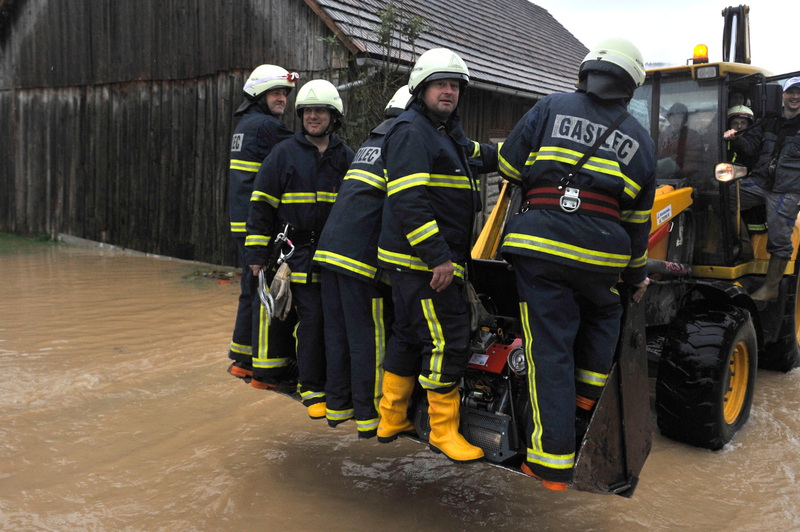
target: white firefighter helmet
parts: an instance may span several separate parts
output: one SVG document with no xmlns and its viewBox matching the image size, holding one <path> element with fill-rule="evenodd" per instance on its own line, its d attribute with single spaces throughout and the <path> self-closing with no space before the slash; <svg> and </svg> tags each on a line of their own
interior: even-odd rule
<svg viewBox="0 0 800 532">
<path fill-rule="evenodd" d="M 620 38 L 609 38 L 599 43 L 589 51 L 580 66 L 579 77 L 583 77 L 584 72 L 595 71 L 610 73 L 631 82 L 634 88 L 641 86 L 645 82 L 646 73 L 642 54 L 636 46 L 628 40 Z"/>
<path fill-rule="evenodd" d="M 412 96 L 407 85 L 403 85 L 396 91 L 385 107 L 385 111 L 384 115 L 387 117 L 395 117 L 402 113 L 406 108 Z"/>
<path fill-rule="evenodd" d="M 754 120 L 754 114 L 750 108 L 743 105 L 739 105 L 729 108 L 727 112 L 727 119 L 729 120 L 735 117 L 739 117 L 748 119 L 750 124 L 752 124 Z"/>
<path fill-rule="evenodd" d="M 335 86 L 327 80 L 318 79 L 310 81 L 301 87 L 298 92 L 295 104 L 298 115 L 301 119 L 303 114 L 302 109 L 306 107 L 320 107 L 329 109 L 336 112 L 334 114 L 340 119 L 343 115 L 343 103 Z"/>
<path fill-rule="evenodd" d="M 300 88 L 297 94 L 295 105 L 297 115 L 302 121 L 303 117 L 303 109 L 307 107 L 319 107 L 331 110 L 331 122 L 329 127 L 322 135 L 327 135 L 340 128 L 342 124 L 343 112 L 343 103 L 336 88 L 333 84 L 326 80 L 316 79 L 318 80 L 311 80 Z M 305 134 L 305 129 L 303 126 L 303 131 Z"/>
<path fill-rule="evenodd" d="M 469 83 L 469 72 L 465 62 L 454 52 L 445 48 L 436 48 L 424 52 L 417 60 L 410 74 L 408 88 L 412 95 L 417 96 L 423 85 L 428 82 L 440 79 L 459 79 L 463 86 Z"/>
<path fill-rule="evenodd" d="M 268 91 L 277 88 L 285 88 L 288 94 L 294 87 L 299 78 L 296 72 L 289 72 L 281 67 L 274 65 L 265 64 L 259 66 L 253 71 L 245 84 L 243 89 L 246 95 L 254 99 Z"/>
</svg>

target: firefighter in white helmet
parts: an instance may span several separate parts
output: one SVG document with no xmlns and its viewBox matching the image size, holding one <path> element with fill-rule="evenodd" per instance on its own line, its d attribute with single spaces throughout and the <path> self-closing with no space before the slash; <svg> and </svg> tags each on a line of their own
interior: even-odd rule
<svg viewBox="0 0 800 532">
<path fill-rule="evenodd" d="M 742 105 L 737 105 L 728 109 L 727 114 L 727 120 L 728 128 L 740 132 L 754 124 L 754 115 L 752 111 L 749 107 Z M 756 162 L 756 158 L 749 157 L 744 153 L 739 153 L 733 149 L 730 140 L 727 143 L 728 161 L 740 164 L 747 166 L 748 170 L 752 167 L 752 164 Z"/>
<path fill-rule="evenodd" d="M 231 233 L 236 240 L 242 265 L 241 290 L 235 326 L 228 356 L 233 361 L 228 371 L 235 376 L 249 382 L 253 375 L 253 345 L 257 341 L 260 324 L 258 312 L 253 314 L 254 299 L 258 309 L 258 299 L 253 297 L 257 283 L 245 261 L 246 222 L 255 175 L 264 160 L 278 143 L 293 136 L 294 132 L 281 121 L 287 104 L 287 99 L 298 79 L 298 75 L 275 65 L 261 65 L 254 70 L 246 81 L 243 89 L 245 100 L 233 115 L 240 118 L 233 135 L 231 147 L 229 188 Z M 284 326 L 273 329 L 272 346 L 294 352 L 294 340 L 292 336 L 292 323 L 287 321 Z"/>
<path fill-rule="evenodd" d="M 371 131 L 370 136 L 357 152 L 343 183 L 320 239 L 314 260 L 322 267 L 322 300 L 325 316 L 325 344 L 327 364 L 326 398 L 328 423 L 332 427 L 354 417 L 359 438 L 366 439 L 376 436 L 379 419 L 377 403 L 380 399 L 383 373 L 382 366 L 388 334 L 394 321 L 390 287 L 386 273 L 378 266 L 377 251 L 386 187 L 381 146 L 385 135 L 396 118 L 404 112 L 411 95 L 405 84 L 394 95 L 385 108 L 385 120 Z"/>
<path fill-rule="evenodd" d="M 406 412 L 416 379 L 427 392 L 430 420 L 430 448 L 459 463 L 482 459 L 484 451 L 470 444 L 459 432 L 460 382 L 470 357 L 470 315 L 464 296 L 467 262 L 470 258 L 471 233 L 475 212 L 481 208 L 479 183 L 471 173 L 468 157 L 477 151 L 489 156 L 494 152 L 490 147 L 477 145 L 466 138 L 457 113 L 458 106 L 469 81 L 469 72 L 463 60 L 451 50 L 440 48 L 427 51 L 420 56 L 411 72 L 408 87 L 413 97 L 407 111 L 397 118 L 385 138 L 382 149 L 387 179 L 387 201 L 378 248 L 378 264 L 387 271 L 391 279 L 396 321 L 387 347 L 378 439 L 383 443 L 393 441 L 401 432 L 414 432 L 414 425 L 407 417 Z"/>
<path fill-rule="evenodd" d="M 296 248 L 289 261 L 292 301 L 299 320 L 296 332 L 297 344 L 298 390 L 311 418 L 322 419 L 326 417 L 325 386 L 326 372 L 323 318 L 320 288 L 319 267 L 312 263 L 318 240 L 354 154 L 333 132 L 342 125 L 343 103 L 335 87 L 327 80 L 312 80 L 299 89 L 295 104 L 298 116 L 302 121 L 302 130 L 275 148 L 257 174 L 248 217 L 246 248 L 247 262 L 256 276 L 261 269 L 268 269 L 268 275 L 274 275 L 268 262 L 273 238 L 288 224 L 290 228 L 289 238 Z M 282 391 L 294 391 L 293 362 L 286 352 L 274 350 L 266 341 L 254 355 L 254 364 L 265 369 L 264 386 Z M 270 328 L 281 320 L 273 320 Z"/>
<path fill-rule="evenodd" d="M 746 250 L 750 242 L 749 237 L 755 234 L 762 234 L 767 233 L 767 223 L 765 206 L 762 204 L 742 211 L 741 217 L 747 232 L 742 231 L 742 239 Z M 749 107 L 742 105 L 736 105 L 729 108 L 727 114 L 727 122 L 728 128 L 740 133 L 754 124 L 754 114 Z M 727 161 L 745 166 L 749 172 L 757 162 L 757 157 L 749 156 L 743 151 L 734 149 L 730 140 L 727 140 Z M 731 206 L 734 212 L 739 208 L 739 194 L 731 194 Z"/>
<path fill-rule="evenodd" d="M 571 94 L 554 94 L 541 99 L 520 121 L 500 150 L 500 170 L 508 180 L 523 187 L 525 198 L 520 212 L 508 221 L 500 252 L 515 267 L 527 363 L 529 406 L 526 410 L 527 461 L 522 466 L 524 473 L 541 478 L 546 488 L 563 491 L 571 481 L 576 447 L 576 413 L 590 412 L 608 379 L 620 327 L 621 307 L 616 285 L 620 278 L 637 288 L 632 297 L 639 302 L 647 287 L 646 258 L 655 183 L 655 147 L 647 131 L 626 112 L 626 105 L 645 78 L 644 63 L 637 47 L 623 39 L 608 39 L 592 49 L 580 65 L 578 91 Z M 576 169 L 582 158 L 594 148 L 592 157 Z"/>
</svg>

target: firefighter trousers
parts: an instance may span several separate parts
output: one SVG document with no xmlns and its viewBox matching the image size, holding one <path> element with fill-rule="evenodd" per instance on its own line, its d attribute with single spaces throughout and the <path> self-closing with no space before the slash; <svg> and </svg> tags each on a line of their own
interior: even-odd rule
<svg viewBox="0 0 800 532">
<path fill-rule="evenodd" d="M 471 355 L 469 347 L 470 337 L 470 325 L 469 310 L 463 295 L 464 285 L 453 282 L 444 290 L 437 292 L 430 287 L 431 276 L 404 272 L 388 272 L 392 283 L 392 297 L 394 302 L 395 320 L 392 336 L 388 344 L 384 369 L 399 376 L 410 376 L 419 374 L 419 381 L 424 389 L 440 393 L 447 393 L 456 388 L 463 375 Z"/>
<path fill-rule="evenodd" d="M 526 407 L 526 428 L 527 462 L 531 470 L 543 479 L 562 482 L 571 480 L 576 447 L 575 433 L 576 394 L 595 400 L 599 398 L 611 367 L 619 333 L 622 310 L 618 293 L 614 287 L 619 279 L 619 273 L 603 273 L 572 268 L 559 264 L 518 255 L 513 257 L 518 288 L 527 367 L 529 403 Z"/>
<path fill-rule="evenodd" d="M 322 267 L 322 302 L 325 319 L 325 331 L 324 335 L 327 370 L 327 379 L 325 387 L 327 416 L 329 422 L 334 424 L 355 417 L 359 437 L 366 438 L 375 436 L 379 422 L 378 405 L 382 395 L 383 363 L 385 355 L 387 333 L 393 325 L 393 306 L 391 300 L 391 288 L 384 284 L 377 285 Z"/>
<path fill-rule="evenodd" d="M 296 356 L 296 341 L 294 335 L 297 319 L 297 314 L 293 309 L 284 321 L 273 318 L 269 325 L 265 310 L 258 295 L 258 276 L 254 276 L 251 271 L 250 280 L 250 289 L 252 304 L 251 314 L 252 318 L 252 350 L 253 379 L 260 381 L 281 381 L 287 378 L 295 380 L 294 367 Z"/>
<path fill-rule="evenodd" d="M 298 391 L 305 406 L 309 406 L 326 401 L 325 389 L 326 375 L 326 360 L 324 338 L 324 323 L 320 283 L 315 281 L 310 283 L 291 283 L 293 305 L 297 313 L 298 322 L 296 330 L 297 346 L 297 359 L 299 374 L 298 380 L 299 384 Z"/>
<path fill-rule="evenodd" d="M 236 238 L 242 269 L 237 314 L 231 343 L 229 349 L 228 358 L 249 368 L 252 367 L 252 333 L 253 329 L 252 310 L 252 302 L 250 286 L 253 275 L 250 267 L 246 265 L 245 256 L 245 238 Z"/>
</svg>

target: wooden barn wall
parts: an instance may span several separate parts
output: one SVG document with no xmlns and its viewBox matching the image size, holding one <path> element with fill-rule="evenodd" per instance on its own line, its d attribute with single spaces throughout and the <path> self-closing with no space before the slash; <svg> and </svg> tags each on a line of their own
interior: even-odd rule
<svg viewBox="0 0 800 532">
<path fill-rule="evenodd" d="M 264 63 L 278 63 L 299 71 L 302 83 L 317 77 L 330 77 L 334 83 L 346 82 L 330 69 L 346 67 L 346 50 L 323 42 L 332 32 L 299 0 L 235 0 L 222 3 L 169 0 L 131 3 L 90 0 L 71 2 L 27 0 L 8 39 L 0 44 L 0 80 L 13 80 L 0 87 L 0 116 L 9 118 L 0 122 L 0 155 L 7 164 L 0 166 L 0 230 L 28 235 L 59 232 L 152 253 L 223 264 L 236 264 L 239 258 L 229 232 L 227 183 L 230 139 L 235 123 L 233 113 L 242 100 L 242 87 L 252 67 Z M 291 98 L 285 122 L 296 128 Z"/>
<path fill-rule="evenodd" d="M 345 67 L 342 54 L 331 56 L 330 47 L 318 38 L 332 36 L 322 20 L 301 0 L 145 0 L 134 2 L 111 0 L 26 0 L 20 4 L 11 30 L 0 44 L 0 71 L 9 74 L 17 88 L 35 88 L 105 84 L 141 80 L 195 79 L 237 69 L 251 69 L 262 63 L 274 63 L 296 71 L 318 71 Z"/>
<path fill-rule="evenodd" d="M 498 139 L 504 139 L 529 109 L 535 104 L 535 100 L 519 98 L 492 92 L 471 89 L 467 92 L 460 111 L 462 122 L 468 137 L 483 143 Z M 479 231 L 488 217 L 497 201 L 503 180 L 499 173 L 494 172 L 486 176 L 482 176 L 481 182 L 483 210 L 482 215 L 477 218 L 475 232 Z"/>
<path fill-rule="evenodd" d="M 237 254 L 229 232 L 228 173 L 230 140 L 234 126 L 233 113 L 241 101 L 241 88 L 246 78 L 244 70 L 197 80 L 142 82 L 69 88 L 16 90 L 13 164 L 0 168 L 0 190 L 8 190 L 0 219 L 0 230 L 30 235 L 59 232 L 147 252 L 223 264 L 236 264 Z M 289 127 L 296 127 L 292 108 L 287 113 Z M 10 92 L 5 92 L 0 103 L 5 110 Z"/>
<path fill-rule="evenodd" d="M 0 91 L 0 139 L 0 161 L 4 161 L 0 166 L 0 229 L 6 221 L 14 216 L 13 208 L 15 195 L 14 176 L 15 157 L 14 140 L 14 128 L 15 124 L 12 119 L 14 98 L 12 91 Z"/>
<path fill-rule="evenodd" d="M 230 138 L 235 124 L 232 114 L 241 101 L 241 88 L 251 68 L 262 63 L 277 63 L 300 72 L 302 81 L 346 71 L 346 50 L 323 41 L 333 34 L 302 0 L 229 0 L 225 2 L 174 0 L 152 0 L 133 3 L 108 0 L 27 0 L 21 3 L 12 30 L 0 44 L 0 116 L 12 118 L 0 122 L 0 156 L 8 163 L 0 166 L 0 230 L 22 234 L 63 233 L 148 252 L 230 265 L 237 263 L 236 248 L 229 234 L 227 177 Z M 461 110 L 468 136 L 482 142 L 507 134 L 534 102 L 478 90 L 468 91 Z M 497 195 L 499 175 L 483 181 L 485 214 L 489 213 Z M 288 126 L 297 128 L 291 106 L 286 115 Z"/>
</svg>

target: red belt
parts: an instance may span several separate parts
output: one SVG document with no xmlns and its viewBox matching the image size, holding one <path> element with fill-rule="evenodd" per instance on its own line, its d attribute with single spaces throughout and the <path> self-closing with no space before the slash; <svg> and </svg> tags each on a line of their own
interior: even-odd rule
<svg viewBox="0 0 800 532">
<path fill-rule="evenodd" d="M 561 190 L 554 186 L 538 186 L 527 191 L 523 208 L 523 212 L 529 209 L 535 209 L 554 210 L 569 213 L 576 213 L 605 219 L 619 223 L 620 218 L 618 201 L 611 196 L 585 188 L 573 186 L 568 186 Z"/>
</svg>

